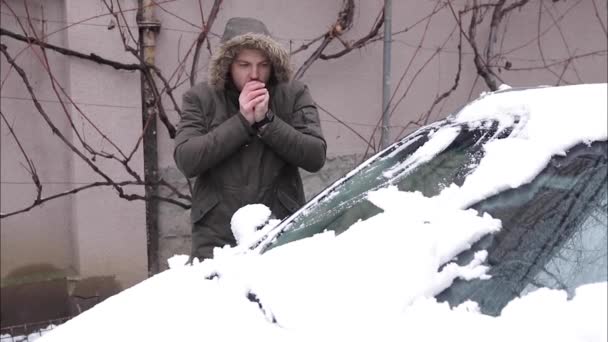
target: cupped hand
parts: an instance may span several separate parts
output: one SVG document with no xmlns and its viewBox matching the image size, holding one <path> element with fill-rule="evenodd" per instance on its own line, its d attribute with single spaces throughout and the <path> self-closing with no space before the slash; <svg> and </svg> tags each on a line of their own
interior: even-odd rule
<svg viewBox="0 0 608 342">
<path fill-rule="evenodd" d="M 256 107 L 264 102 L 266 102 L 266 107 L 267 109 L 268 98 L 268 94 L 267 89 L 264 88 L 264 83 L 257 81 L 251 81 L 246 83 L 241 92 L 239 96 L 239 101 L 240 111 L 244 116 L 249 123 L 252 124 L 256 121 Z M 261 108 L 257 110 L 263 110 Z"/>
<path fill-rule="evenodd" d="M 269 95 L 268 91 L 265 89 L 265 93 L 260 96 L 263 99 L 259 103 L 255 105 L 254 110 L 254 118 L 255 122 L 261 121 L 265 116 L 265 115 L 268 111 L 269 99 Z"/>
</svg>

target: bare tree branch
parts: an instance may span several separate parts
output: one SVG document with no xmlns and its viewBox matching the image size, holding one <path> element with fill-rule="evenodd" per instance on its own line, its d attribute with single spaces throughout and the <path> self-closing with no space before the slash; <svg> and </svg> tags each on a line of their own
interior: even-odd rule
<svg viewBox="0 0 608 342">
<path fill-rule="evenodd" d="M 547 64 L 542 46 L 542 39 L 537 39 L 537 45 L 541 59 L 542 63 L 546 67 L 548 71 L 557 76 L 555 72 L 549 67 L 548 68 Z M 543 5 L 541 0 L 539 3 L 538 15 L 537 20 L 537 34 L 540 38 L 541 29 L 542 25 L 542 11 Z M 565 68 L 562 74 L 565 73 L 566 69 Z M 559 78 L 560 78 L 561 81 L 561 75 Z"/>
<path fill-rule="evenodd" d="M 404 80 L 420 51 L 426 39 L 432 19 L 432 16 L 427 16 L 423 33 L 420 38 L 418 42 L 417 47 L 412 56 L 409 60 L 407 65 L 398 82 L 389 101 L 389 104 L 392 104 L 394 99 L 400 88 Z M 389 116 L 392 116 L 398 105 L 405 97 L 409 91 L 406 90 L 404 95 L 400 99 L 397 104 L 395 104 L 392 110 L 389 114 Z M 437 7 L 437 3 L 433 12 L 434 12 Z M 447 42 L 442 45 L 442 49 Z"/>
<path fill-rule="evenodd" d="M 114 155 L 95 151 L 78 132 L 67 108 L 57 88 L 58 87 L 79 113 L 83 117 L 87 120 L 96 131 L 107 141 L 124 157 L 124 154 L 119 147 L 115 144 L 104 134 L 99 129 L 80 109 L 65 90 L 59 83 L 51 70 L 51 68 L 45 48 L 41 48 L 42 56 L 41 58 L 35 51 L 34 54 L 40 61 L 50 78 L 51 82 L 51 86 L 66 117 L 81 144 L 87 151 L 93 155 L 93 162 L 96 156 L 100 156 L 105 158 L 119 160 Z M 35 27 L 34 28 L 26 2 L 25 8 L 28 20 L 27 22 L 30 27 L 35 39 L 40 42 L 40 39 L 37 35 Z M 136 175 L 136 173 L 130 169 L 128 170 L 131 174 Z"/>
<path fill-rule="evenodd" d="M 198 2 L 200 14 L 201 16 L 202 27 L 206 27 L 207 26 L 203 9 L 203 4 L 201 0 L 198 1 Z M 208 52 L 210 56 L 212 55 L 212 51 L 210 41 L 209 39 L 206 39 L 207 46 Z M 218 10 L 219 12 L 219 8 L 218 6 Z M 209 28 L 209 32 L 211 32 L 210 30 Z M 213 6 L 212 9 L 213 11 Z"/>
<path fill-rule="evenodd" d="M 95 160 L 95 156 L 99 156 L 105 158 L 117 160 L 126 166 L 129 161 L 124 162 L 117 158 L 112 154 L 102 152 L 98 152 L 93 149 L 78 132 L 70 115 L 69 112 L 64 103 L 57 87 L 61 90 L 62 94 L 66 97 L 82 117 L 102 136 L 104 140 L 108 142 L 125 158 L 125 155 L 120 148 L 105 135 L 82 111 L 56 79 L 50 68 L 50 63 L 49 63 L 45 48 L 43 47 L 41 51 L 42 53 L 42 58 L 36 53 L 33 54 L 38 58 L 45 69 L 51 80 L 51 85 L 63 110 L 70 125 L 81 144 L 87 151 L 93 155 L 93 161 Z M 36 31 L 32 24 L 31 20 L 27 21 L 30 26 L 34 35 L 36 35 Z M 137 174 L 127 166 L 127 171 L 132 175 L 137 178 Z M 33 38 L 40 43 L 40 38 L 37 36 Z M 29 19 L 30 15 L 27 6 L 26 11 Z M 23 27 L 21 23 L 19 24 Z"/>
<path fill-rule="evenodd" d="M 295 79 L 300 79 L 312 64 L 318 59 L 319 59 L 325 49 L 333 39 L 347 31 L 352 27 L 355 7 L 354 0 L 343 0 L 343 4 L 342 8 L 338 14 L 337 20 L 323 36 L 323 40 L 320 45 L 299 68 L 296 72 L 294 76 Z"/>
<path fill-rule="evenodd" d="M 433 16 L 443 9 L 448 5 L 448 1 L 439 1 L 436 5 L 432 12 L 425 16 L 417 20 L 417 21 L 410 25 L 400 30 L 392 32 L 392 37 L 394 37 L 403 33 L 409 32 L 412 29 L 417 26 L 421 23 L 426 21 Z M 385 37 L 382 35 L 374 39 L 374 41 L 379 40 L 381 40 Z"/>
<path fill-rule="evenodd" d="M 555 85 L 557 86 L 557 85 L 561 84 L 563 77 L 567 70 L 569 65 L 570 65 L 570 60 L 568 60 L 564 65 L 564 66 L 561 73 L 559 75 Z"/>
<path fill-rule="evenodd" d="M 38 54 L 34 52 L 34 55 L 38 58 L 45 69 L 51 80 L 51 85 L 56 95 L 70 125 L 74 133 L 77 137 L 82 145 L 92 156 L 91 161 L 95 161 L 95 156 L 100 156 L 105 158 L 114 159 L 121 163 L 129 174 L 139 181 L 141 180 L 138 174 L 128 166 L 129 158 L 125 160 L 121 160 L 113 155 L 107 153 L 95 151 L 84 139 L 78 132 L 68 111 L 57 88 L 58 87 L 79 113 L 103 138 L 104 140 L 109 142 L 124 158 L 125 156 L 121 149 L 108 138 L 85 114 L 81 111 L 79 107 L 72 99 L 69 95 L 56 79 L 51 70 L 46 51 L 43 47 L 42 50 L 42 59 Z M 28 8 L 26 6 L 26 11 L 28 18 L 28 23 L 31 28 L 34 35 L 37 35 L 36 30 L 33 26 Z M 23 28 L 23 26 L 18 18 L 17 20 L 20 26 Z M 40 41 L 40 37 L 33 37 L 38 41 Z M 37 194 L 40 196 L 41 191 Z M 33 45 L 28 43 L 29 46 Z"/>
<path fill-rule="evenodd" d="M 477 5 L 477 1 L 474 0 L 474 5 L 471 16 L 468 33 L 469 33 L 468 40 L 473 50 L 475 55 L 474 59 L 474 63 L 476 67 L 478 73 L 485 81 L 490 90 L 494 91 L 498 89 L 498 86 L 495 79 L 493 78 L 492 71 L 488 68 L 486 63 L 482 58 L 477 45 L 476 38 L 476 31 L 478 24 L 478 20 L 481 20 L 480 9 Z M 499 3 L 504 3 L 506 0 L 499 0 Z M 493 13 L 497 13 L 496 9 Z M 491 27 L 491 33 L 493 30 Z"/>
<path fill-rule="evenodd" d="M 114 6 L 113 0 L 108 0 L 111 2 L 108 4 L 107 0 L 102 0 L 109 12 L 114 18 L 115 21 L 118 26 L 118 30 L 121 40 L 126 51 L 132 51 L 138 49 L 132 47 L 127 40 L 127 37 L 123 31 L 123 25 L 121 25 L 121 17 L 124 22 L 124 26 L 132 42 L 136 44 L 138 42 L 129 26 L 119 1 L 117 1 L 118 13 L 114 11 Z"/>
<path fill-rule="evenodd" d="M 515 2 L 504 8 L 506 0 L 498 0 L 497 2 L 488 4 L 479 4 L 477 0 L 472 0 L 473 5 L 460 11 L 459 10 L 457 15 L 455 10 L 449 1 L 448 5 L 454 18 L 459 25 L 461 32 L 469 43 L 474 53 L 474 62 L 477 72 L 484 80 L 489 89 L 493 91 L 497 90 L 498 86 L 497 81 L 501 79 L 489 66 L 491 61 L 496 57 L 494 53 L 494 48 L 497 43 L 497 33 L 500 25 L 504 17 L 510 12 L 525 5 L 530 0 L 522 0 Z M 477 27 L 483 21 L 485 14 L 485 10 L 492 10 L 492 16 L 490 24 L 488 40 L 485 48 L 485 52 L 483 58 L 478 45 L 477 40 Z M 464 32 L 462 17 L 466 12 L 471 12 L 471 18 L 468 27 L 468 35 Z"/>
<path fill-rule="evenodd" d="M 5 218 L 26 212 L 46 202 L 63 197 L 81 192 L 82 191 L 100 187 L 110 186 L 114 187 L 115 186 L 121 187 L 133 185 L 140 185 L 144 186 L 149 184 L 142 182 L 134 181 L 112 182 L 95 182 L 50 196 L 48 197 L 36 199 L 32 204 L 24 208 L 7 213 L 0 213 L 0 218 Z M 153 199 L 173 204 L 185 209 L 190 209 L 191 204 L 187 202 L 185 203 L 171 198 L 158 196 L 152 196 L 146 197 L 139 195 L 130 195 L 127 200 L 131 201 L 138 200 L 151 200 Z"/>
<path fill-rule="evenodd" d="M 422 115 L 415 121 L 411 121 L 404 127 L 402 129 L 395 139 L 396 140 L 400 139 L 403 133 L 405 133 L 408 128 L 412 126 L 416 126 L 420 127 L 428 123 L 432 112 L 436 105 L 450 96 L 453 91 L 456 90 L 459 84 L 462 68 L 462 34 L 460 34 L 459 42 L 458 47 L 458 65 L 456 74 L 454 82 L 451 88 L 446 91 L 440 95 L 436 97 L 427 112 Z"/>
<path fill-rule="evenodd" d="M 509 71 L 526 71 L 541 70 L 545 69 L 549 67 L 557 66 L 569 63 L 570 60 L 579 59 L 596 56 L 604 56 L 608 55 L 608 50 L 597 50 L 586 53 L 580 54 L 568 58 L 564 60 L 558 60 L 554 62 L 543 65 L 538 66 L 522 67 L 513 67 L 509 68 Z M 497 65 L 494 66 L 497 67 Z"/>
<path fill-rule="evenodd" d="M 46 112 L 38 100 L 24 70 L 16 64 L 8 52 L 6 45 L 0 43 L 0 50 L 7 60 L 10 63 L 20 76 L 29 93 L 36 108 L 52 130 L 53 134 L 57 135 L 68 147 L 74 153 L 80 157 L 94 171 L 101 176 L 108 182 L 112 183 L 111 178 L 100 170 L 96 165 L 79 151 L 61 132 L 55 125 Z M 114 188 L 118 191 L 121 197 L 126 196 L 120 187 L 119 187 L 114 184 Z"/>
<path fill-rule="evenodd" d="M 140 61 L 140 64 L 126 64 L 113 61 L 96 55 L 92 53 L 88 55 L 79 52 L 42 42 L 38 38 L 22 36 L 13 32 L 0 28 L 0 35 L 6 35 L 18 40 L 37 45 L 43 48 L 47 48 L 65 55 L 76 57 L 92 61 L 105 65 L 109 65 L 118 70 L 138 70 L 144 73 L 148 82 L 154 90 L 157 104 L 159 109 L 159 117 L 167 129 L 171 138 L 175 137 L 176 131 L 174 125 L 170 122 L 162 105 L 160 93 L 149 71 L 152 66 L 147 65 L 139 56 L 138 51 L 132 48 L 128 50 Z M 172 89 L 167 83 L 159 69 L 155 68 L 155 73 L 161 76 L 168 94 L 176 107 L 178 108 L 172 93 Z M 106 4 L 110 10 L 112 8 Z M 181 114 L 181 110 L 177 112 Z"/>
<path fill-rule="evenodd" d="M 326 34 L 321 44 L 315 51 L 300 67 L 294 75 L 294 79 L 300 79 L 304 74 L 310 67 L 319 57 L 322 53 L 322 52 L 329 44 L 334 38 L 330 35 Z"/>
<path fill-rule="evenodd" d="M 33 102 L 38 111 L 47 123 L 55 135 L 57 135 L 68 147 L 74 153 L 80 157 L 94 171 L 107 181 L 103 182 L 97 182 L 93 183 L 48 197 L 44 198 L 41 197 L 42 187 L 34 168 L 31 168 L 33 178 L 38 190 L 37 197 L 31 205 L 22 209 L 6 214 L 1 212 L 0 219 L 28 211 L 33 208 L 40 205 L 45 202 L 61 197 L 76 193 L 83 190 L 101 186 L 112 186 L 118 193 L 119 197 L 123 198 L 130 201 L 137 200 L 148 200 L 155 199 L 177 205 L 187 210 L 191 204 L 178 201 L 174 199 L 160 196 L 152 196 L 146 197 L 136 194 L 126 194 L 122 188 L 124 185 L 148 185 L 139 178 L 135 181 L 128 181 L 118 183 L 114 181 L 87 158 L 72 144 L 67 139 L 54 124 L 41 105 L 36 96 L 24 70 L 19 67 L 7 51 L 7 47 L 3 44 L 0 44 L 0 50 L 7 60 L 21 77 L 23 82 L 31 96 Z M 171 189 L 173 194 L 178 194 L 179 198 L 191 200 L 190 196 L 182 195 L 172 186 L 164 180 L 160 180 L 157 185 L 162 185 Z M 30 160 L 27 156 L 25 160 Z M 6 120 L 3 115 L 3 119 Z"/>
<path fill-rule="evenodd" d="M 373 26 L 369 33 L 355 42 L 346 44 L 346 48 L 339 52 L 328 55 L 320 54 L 319 58 L 323 60 L 335 59 L 343 56 L 355 49 L 359 49 L 372 42 L 372 39 L 378 36 L 380 28 L 382 28 L 384 21 L 384 10 L 381 10 L 377 17 Z M 336 37 L 339 38 L 339 36 Z"/>
<path fill-rule="evenodd" d="M 539 39 L 543 36 L 547 34 L 554 27 L 556 23 L 560 22 L 566 15 L 576 7 L 581 4 L 585 0 L 579 0 L 574 3 L 565 11 L 557 18 L 555 23 L 545 28 L 541 34 L 534 37 L 529 40 L 506 51 L 502 51 L 503 54 L 510 54 L 517 51 L 527 47 L 531 44 L 535 43 L 537 39 Z"/>
<path fill-rule="evenodd" d="M 582 78 L 576 67 L 576 63 L 570 63 L 574 61 L 572 60 L 573 53 L 570 48 L 569 44 L 561 27 L 556 19 L 551 12 L 552 11 L 547 11 L 551 19 L 559 34 L 568 55 L 568 61 L 567 65 L 571 65 L 574 72 L 577 78 L 579 83 L 583 83 Z M 540 2 L 542 6 L 545 6 L 544 3 Z M 561 76 L 557 78 L 561 79 Z"/>
<path fill-rule="evenodd" d="M 392 103 L 399 90 L 414 61 L 420 52 L 423 44 L 426 39 L 431 22 L 432 16 L 425 16 L 425 27 L 417 46 L 417 47 L 400 77 L 399 82 L 398 80 L 397 85 L 393 91 L 389 100 L 389 107 Z M 413 82 L 413 79 L 403 95 L 399 100 L 393 107 L 389 114 L 389 118 L 391 117 L 398 106 L 402 100 L 406 97 Z M 380 125 L 383 116 L 380 116 L 377 121 L 374 129 L 370 135 L 369 141 L 372 141 Z M 437 13 L 435 12 L 439 6 L 439 2 L 436 3 L 432 13 Z M 364 158 L 369 153 L 369 148 L 364 151 Z M 415 79 L 421 70 L 414 76 L 414 80 Z M 408 123 L 403 130 L 410 126 Z M 422 21 L 417 21 L 416 25 L 421 22 Z M 440 52 L 437 49 L 435 52 L 436 53 Z M 445 46 L 445 43 L 442 45 Z"/>
<path fill-rule="evenodd" d="M 344 126 L 367 144 L 369 145 L 370 143 L 368 140 L 350 126 L 342 120 L 333 114 L 317 103 L 315 103 L 316 106 L 328 115 L 337 121 Z"/>
<path fill-rule="evenodd" d="M 594 8 L 595 15 L 598 20 L 599 24 L 601 27 L 604 33 L 604 35 L 608 36 L 608 32 L 606 26 L 601 17 L 599 13 L 599 11 L 595 2 L 595 0 L 591 0 L 592 3 Z"/>
<path fill-rule="evenodd" d="M 174 87 L 171 87 L 168 81 L 162 74 L 161 70 L 158 67 L 154 66 L 150 66 L 155 73 L 158 78 L 163 82 L 164 86 L 164 87 L 161 92 L 166 92 L 167 94 L 170 98 L 174 106 L 175 111 L 177 112 L 180 117 L 182 116 L 182 112 L 173 94 Z"/>
<path fill-rule="evenodd" d="M 36 198 L 34 202 L 35 203 L 39 202 L 41 199 L 42 190 L 42 186 L 34 164 L 32 160 L 28 156 L 16 134 L 3 113 L 0 110 L 0 115 L 2 118 L 14 139 L 25 160 L 28 165 L 27 170 L 31 177 L 37 189 L 37 194 Z"/>
<path fill-rule="evenodd" d="M 169 120 L 164 107 L 162 104 L 162 98 L 152 74 L 150 71 L 150 68 L 146 68 L 146 69 L 142 71 L 145 77 L 146 81 L 153 91 L 154 99 L 154 104 L 158 110 L 159 120 L 164 124 L 168 131 L 170 138 L 175 138 L 176 134 L 176 128 Z M 171 96 L 173 101 L 175 104 L 175 100 L 169 92 L 167 93 Z"/>
<path fill-rule="evenodd" d="M 0 36 L 8 36 L 17 40 L 32 44 L 55 51 L 62 54 L 92 61 L 103 65 L 107 65 L 119 70 L 126 70 L 130 71 L 137 70 L 142 70 L 143 66 L 139 64 L 127 64 L 118 62 L 104 58 L 93 53 L 87 54 L 46 43 L 36 38 L 23 36 L 0 27 Z"/>
<path fill-rule="evenodd" d="M 529 0 L 520 0 L 513 3 L 505 8 L 501 10 L 500 17 L 501 17 L 500 20 L 509 12 L 515 9 L 523 7 L 523 6 L 529 2 Z"/>
<path fill-rule="evenodd" d="M 196 47 L 195 47 L 193 59 L 190 76 L 190 85 L 193 86 L 195 85 L 199 59 L 201 47 L 205 40 L 208 40 L 208 35 L 213 24 L 219 12 L 222 0 L 214 0 L 213 5 L 208 17 L 207 22 L 202 31 L 199 35 L 196 41 Z"/>
<path fill-rule="evenodd" d="M 305 44 L 303 44 L 298 48 L 296 50 L 290 51 L 290 55 L 292 55 L 292 56 L 302 51 L 306 50 L 312 45 L 325 37 L 325 33 L 313 39 L 307 43 Z"/>
<path fill-rule="evenodd" d="M 115 182 L 77 149 L 54 124 L 38 100 L 24 70 L 16 64 L 15 60 L 10 55 L 7 48 L 4 44 L 0 44 L 0 50 L 14 70 L 19 74 L 31 97 L 34 104 L 38 111 L 51 129 L 54 135 L 58 136 L 69 149 L 79 157 L 96 173 L 105 179 L 104 185 L 112 186 L 118 193 L 119 197 L 129 200 L 145 200 L 148 198 L 135 194 L 126 194 L 121 185 Z M 61 194 L 41 199 L 41 190 L 31 207 L 24 209 L 26 211 L 48 200 L 63 196 Z M 156 196 L 156 199 L 176 204 L 186 208 L 189 205 L 172 199 Z M 167 186 L 175 193 L 179 193 L 176 189 L 162 180 L 159 184 Z M 136 178 L 135 184 L 140 184 L 145 185 L 141 180 L 141 178 L 135 174 Z M 128 171 L 130 170 L 127 165 L 128 159 L 123 162 Z M 0 215 L 0 217 L 6 217 L 14 214 Z M 66 192 L 65 195 L 73 193 L 71 192 Z M 16 213 L 24 212 L 22 209 Z M 128 172 L 133 175 L 133 172 Z"/>
<path fill-rule="evenodd" d="M 133 32 L 128 24 L 128 21 L 125 16 L 126 11 L 124 10 L 123 9 L 120 3 L 120 0 L 117 0 L 117 4 L 119 11 L 119 13 L 124 22 L 124 26 L 129 34 L 130 37 L 133 42 L 133 43 L 137 44 L 138 40 L 135 36 Z M 122 29 L 120 22 L 117 17 L 117 21 L 119 25 L 119 29 Z"/>
<path fill-rule="evenodd" d="M 458 52 L 458 63 L 456 75 L 452 87 L 443 93 L 434 100 L 426 114 L 422 116 L 422 123 L 427 124 L 431 114 L 435 106 L 442 101 L 451 95 L 452 92 L 458 87 L 460 79 L 462 68 L 462 34 L 459 35 Z"/>
</svg>

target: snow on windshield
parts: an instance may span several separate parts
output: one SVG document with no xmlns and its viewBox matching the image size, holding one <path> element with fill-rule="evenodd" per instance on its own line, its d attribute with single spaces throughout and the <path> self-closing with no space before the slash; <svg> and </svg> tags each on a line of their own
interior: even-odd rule
<svg viewBox="0 0 608 342">
<path fill-rule="evenodd" d="M 407 163 L 401 163 L 383 173 L 383 176 L 389 179 L 392 178 L 399 178 L 398 174 L 404 174 L 421 164 L 429 161 L 436 155 L 446 149 L 450 144 L 458 135 L 460 132 L 460 127 L 446 127 L 430 134 L 429 135 L 429 141 L 421 147 L 409 158 Z"/>
<path fill-rule="evenodd" d="M 485 95 L 462 111 L 456 119 L 461 122 L 493 118 L 506 128 L 518 120 L 517 130 L 511 137 L 490 142 L 485 148 L 485 156 L 478 168 L 461 187 L 451 186 L 435 197 L 428 198 L 419 193 L 402 192 L 390 187 L 369 193 L 368 200 L 385 211 L 367 220 L 358 222 L 337 237 L 331 231 L 275 248 L 262 255 L 228 247 L 217 249 L 215 259 L 182 267 L 183 258 L 171 263 L 176 266 L 112 297 L 48 333 L 40 341 L 140 341 L 329 340 L 433 340 L 474 341 L 499 340 L 606 341 L 607 283 L 587 285 L 579 288 L 574 298 L 568 299 L 564 291 L 541 289 L 508 304 L 498 318 L 482 315 L 475 303 L 467 302 L 453 309 L 432 297 L 450 285 L 455 278 L 469 279 L 486 276 L 485 251 L 479 251 L 468 265 L 445 264 L 484 235 L 500 230 L 500 221 L 471 209 L 465 210 L 467 203 L 531 180 L 546 164 L 551 155 L 563 153 L 575 143 L 607 139 L 606 85 L 584 85 Z M 252 220 L 260 220 L 261 215 L 253 210 L 248 212 Z"/>
</svg>

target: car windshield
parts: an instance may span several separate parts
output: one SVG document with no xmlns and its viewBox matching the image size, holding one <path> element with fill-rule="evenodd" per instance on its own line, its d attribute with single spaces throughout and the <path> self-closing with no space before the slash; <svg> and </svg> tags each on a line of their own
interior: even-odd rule
<svg viewBox="0 0 608 342">
<path fill-rule="evenodd" d="M 499 315 L 503 307 L 511 300 L 537 288 L 544 287 L 566 290 L 571 297 L 577 287 L 584 284 L 608 280 L 607 234 L 608 230 L 608 171 L 607 167 L 608 149 L 606 142 L 596 142 L 591 145 L 581 144 L 571 149 L 565 156 L 555 156 L 544 170 L 531 183 L 499 194 L 472 206 L 480 212 L 486 212 L 502 221 L 503 228 L 498 234 L 485 236 L 469 250 L 458 256 L 457 263 L 462 264 L 469 262 L 476 250 L 487 250 L 490 279 L 466 281 L 458 280 L 449 288 L 437 296 L 438 300 L 448 302 L 452 305 L 458 305 L 468 300 L 472 300 L 478 303 L 482 312 L 491 315 Z"/>
<path fill-rule="evenodd" d="M 452 183 L 462 185 L 466 177 L 477 164 L 483 155 L 482 145 L 492 138 L 500 138 L 509 134 L 510 130 L 506 128 L 497 133 L 498 125 L 495 121 L 478 122 L 472 125 L 444 123 L 421 129 L 383 152 L 355 174 L 331 189 L 325 196 L 310 207 L 290 219 L 282 231 L 265 249 L 266 250 L 328 230 L 334 231 L 337 236 L 359 220 L 366 220 L 382 211 L 367 200 L 367 194 L 373 190 L 392 185 L 403 191 L 419 191 L 427 197 L 435 196 Z"/>
</svg>

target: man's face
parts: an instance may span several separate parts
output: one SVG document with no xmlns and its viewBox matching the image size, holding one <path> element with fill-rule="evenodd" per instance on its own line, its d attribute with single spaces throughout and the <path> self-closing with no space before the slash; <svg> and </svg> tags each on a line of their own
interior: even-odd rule
<svg viewBox="0 0 608 342">
<path fill-rule="evenodd" d="M 262 82 L 266 84 L 270 78 L 272 67 L 271 63 L 264 53 L 259 50 L 251 49 L 242 49 L 231 64 L 230 69 L 233 81 L 238 90 L 241 91 L 247 82 L 254 80 Z"/>
</svg>

